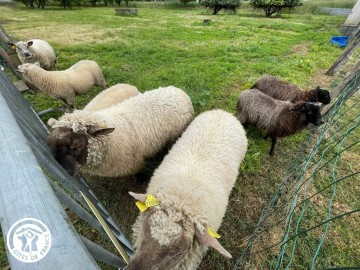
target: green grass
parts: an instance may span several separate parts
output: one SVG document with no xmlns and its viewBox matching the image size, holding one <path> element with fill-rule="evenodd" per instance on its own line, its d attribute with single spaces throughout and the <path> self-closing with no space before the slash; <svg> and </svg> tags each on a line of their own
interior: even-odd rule
<svg viewBox="0 0 360 270">
<path fill-rule="evenodd" d="M 139 8 L 139 15 L 131 17 L 115 16 L 114 8 L 84 8 L 69 10 L 54 8 L 42 10 L 30 10 L 21 7 L 14 9 L 0 7 L 1 16 L 0 23 L 16 41 L 37 37 L 47 40 L 54 48 L 57 54 L 59 63 L 57 69 L 64 69 L 83 59 L 91 59 L 98 62 L 108 83 L 112 85 L 120 82 L 135 85 L 141 92 L 167 85 L 174 85 L 185 90 L 191 97 L 196 113 L 215 108 L 220 108 L 233 113 L 240 92 L 253 84 L 258 77 L 265 73 L 279 76 L 307 89 L 320 85 L 326 88 L 331 80 L 323 74 L 343 51 L 330 44 L 328 39 L 339 34 L 338 30 L 345 17 L 304 14 L 286 14 L 272 18 L 266 18 L 260 13 L 247 9 L 240 9 L 237 14 L 212 16 L 210 12 L 200 8 L 190 9 L 171 9 Z M 241 166 L 239 178 L 230 198 L 229 207 L 220 230 L 221 242 L 235 258 L 239 256 L 242 248 L 243 239 L 251 233 L 261 211 L 295 154 L 296 150 L 305 136 L 306 131 L 291 137 L 279 140 L 273 158 L 268 157 L 270 142 L 262 139 L 264 134 L 251 126 L 247 131 L 249 142 L 249 149 L 244 162 Z M 144 192 L 147 184 L 137 184 L 132 178 L 122 179 L 100 179 L 88 178 L 89 184 L 124 230 L 127 236 L 131 236 L 131 226 L 138 214 L 133 202 L 127 195 L 127 191 Z M 226 260 L 213 251 L 209 251 L 199 269 L 229 269 L 235 260 Z M 25 96 L 37 111 L 62 104 L 44 95 L 37 95 L 29 91 Z M 101 90 L 97 88 L 87 95 L 76 98 L 77 107 L 81 108 Z M 45 115 L 44 122 L 50 117 L 60 117 L 59 112 Z M 210 18 L 212 23 L 205 25 L 202 20 Z M 79 230 L 86 234 L 86 230 L 80 226 Z"/>
</svg>

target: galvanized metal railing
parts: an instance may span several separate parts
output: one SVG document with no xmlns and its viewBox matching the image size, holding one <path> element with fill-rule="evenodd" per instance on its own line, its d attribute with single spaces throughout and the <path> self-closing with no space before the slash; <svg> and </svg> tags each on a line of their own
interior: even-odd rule
<svg viewBox="0 0 360 270">
<path fill-rule="evenodd" d="M 91 213 L 86 202 L 80 193 L 84 194 L 95 206 L 120 243 L 127 254 L 131 254 L 132 250 L 131 244 L 89 187 L 81 177 L 71 177 L 66 172 L 54 159 L 45 142 L 48 133 L 47 129 L 38 116 L 21 94 L 2 71 L 0 71 L 0 153 L 1 157 L 0 166 L 0 220 L 3 233 L 7 240 L 6 246 L 9 263 L 12 269 L 49 269 L 55 267 L 59 269 L 98 269 L 95 259 L 119 268 L 124 268 L 126 264 L 124 260 L 113 254 L 87 239 L 78 235 L 69 220 L 61 204 L 67 207 L 83 220 L 102 234 L 106 234 L 100 223 Z M 50 235 L 50 241 L 46 237 Z M 56 184 L 52 179 L 56 179 Z"/>
</svg>

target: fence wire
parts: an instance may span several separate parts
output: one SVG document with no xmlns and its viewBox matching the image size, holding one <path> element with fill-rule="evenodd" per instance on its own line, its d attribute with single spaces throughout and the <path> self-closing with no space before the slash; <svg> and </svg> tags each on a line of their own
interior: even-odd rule
<svg viewBox="0 0 360 270">
<path fill-rule="evenodd" d="M 311 131 L 305 140 L 281 183 L 261 215 L 253 234 L 248 238 L 246 246 L 233 269 L 360 269 L 360 201 L 359 197 L 360 185 L 360 116 L 359 112 L 360 96 L 358 89 L 360 85 L 360 70 L 358 70 L 331 105 L 323 116 L 325 123 L 319 129 Z"/>
</svg>

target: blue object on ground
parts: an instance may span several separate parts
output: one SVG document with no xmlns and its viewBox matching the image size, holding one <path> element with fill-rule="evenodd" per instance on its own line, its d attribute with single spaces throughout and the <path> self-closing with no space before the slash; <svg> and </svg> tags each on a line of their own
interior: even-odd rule
<svg viewBox="0 0 360 270">
<path fill-rule="evenodd" d="M 347 44 L 348 38 L 349 40 L 349 36 L 335 36 L 331 38 L 330 42 L 333 44 L 337 45 L 341 48 L 345 47 Z"/>
</svg>

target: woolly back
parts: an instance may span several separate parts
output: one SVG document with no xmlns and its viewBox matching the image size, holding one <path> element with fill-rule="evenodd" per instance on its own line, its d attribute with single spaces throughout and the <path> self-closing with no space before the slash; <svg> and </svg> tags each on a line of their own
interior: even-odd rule
<svg viewBox="0 0 360 270">
<path fill-rule="evenodd" d="M 228 197 L 235 182 L 237 177 L 240 164 L 243 159 L 247 149 L 247 140 L 244 129 L 236 118 L 229 113 L 219 110 L 214 110 L 203 113 L 196 117 L 172 148 L 152 177 L 147 190 L 147 194 L 156 194 L 160 193 L 178 200 L 178 204 L 182 204 L 184 208 L 191 209 L 195 216 L 206 216 L 211 225 L 216 229 L 220 226 L 228 201 Z"/>
<path fill-rule="evenodd" d="M 126 99 L 137 95 L 141 93 L 137 90 L 137 88 L 131 85 L 123 84 L 117 84 L 113 86 L 102 91 L 96 96 L 85 106 L 83 110 L 90 111 L 98 111 L 104 109 L 106 109 L 125 100 Z"/>
<path fill-rule="evenodd" d="M 306 92 L 299 87 L 289 82 L 284 81 L 274 76 L 268 75 L 264 75 L 258 79 L 252 88 L 255 88 L 264 93 L 276 99 L 284 101 L 298 102 L 299 101 L 307 101 Z"/>
</svg>

